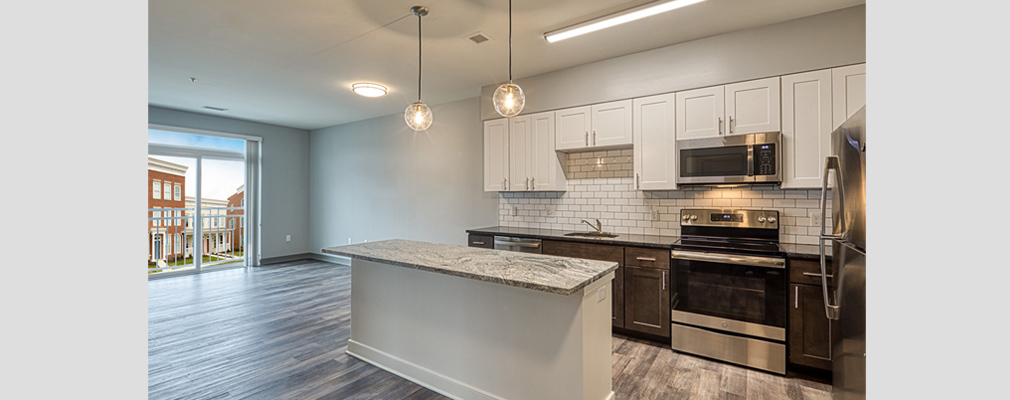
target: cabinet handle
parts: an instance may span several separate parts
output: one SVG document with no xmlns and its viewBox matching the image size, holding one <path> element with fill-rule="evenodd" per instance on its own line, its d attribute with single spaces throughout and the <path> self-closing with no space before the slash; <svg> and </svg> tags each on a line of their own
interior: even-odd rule
<svg viewBox="0 0 1010 400">
<path fill-rule="evenodd" d="M 532 177 L 531 180 L 530 184 L 530 188 L 531 190 L 535 190 L 535 177 Z"/>
<path fill-rule="evenodd" d="M 526 179 L 526 190 L 530 190 L 530 179 L 528 176 Z"/>
<path fill-rule="evenodd" d="M 474 244 L 483 245 L 486 243 L 481 241 L 480 242 L 476 241 L 475 241 L 471 243 Z"/>
<path fill-rule="evenodd" d="M 815 273 L 803 272 L 802 275 L 807 276 L 820 278 L 822 275 L 819 273 Z M 829 274 L 827 276 L 828 279 L 832 279 L 833 277 L 833 275 Z"/>
<path fill-rule="evenodd" d="M 589 146 L 589 133 L 590 132 L 586 131 L 586 138 L 585 140 L 586 146 Z"/>
<path fill-rule="evenodd" d="M 646 261 L 655 262 L 656 260 L 656 258 L 642 257 L 636 257 L 636 260 L 641 261 Z"/>
<path fill-rule="evenodd" d="M 798 286 L 794 286 L 794 308 L 797 309 L 798 309 Z"/>
<path fill-rule="evenodd" d="M 592 142 L 595 147 L 596 139 L 596 132 L 594 129 L 593 133 Z"/>
<path fill-rule="evenodd" d="M 640 189 L 640 174 L 638 173 L 636 173 L 636 189 Z"/>
<path fill-rule="evenodd" d="M 721 135 L 723 134 L 723 119 L 720 117 L 718 117 L 718 134 Z"/>
<path fill-rule="evenodd" d="M 508 190 L 508 182 L 507 178 L 504 178 L 503 181 L 503 190 Z"/>
<path fill-rule="evenodd" d="M 733 116 L 730 116 L 728 126 L 729 124 L 729 133 L 733 133 L 734 131 L 734 129 L 735 121 Z"/>
<path fill-rule="evenodd" d="M 662 273 L 662 290 L 665 291 L 666 291 L 666 270 L 663 270 Z"/>
</svg>

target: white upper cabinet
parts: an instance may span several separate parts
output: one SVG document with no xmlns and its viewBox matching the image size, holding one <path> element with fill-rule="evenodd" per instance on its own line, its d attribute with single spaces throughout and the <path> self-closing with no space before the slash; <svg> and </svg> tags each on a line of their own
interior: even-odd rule
<svg viewBox="0 0 1010 400">
<path fill-rule="evenodd" d="M 567 180 L 564 173 L 563 163 L 567 161 L 567 155 L 556 151 L 555 112 L 545 112 L 529 116 L 530 173 L 531 179 L 531 186 L 532 190 L 559 191 L 566 190 Z"/>
<path fill-rule="evenodd" d="M 742 134 L 768 132 L 777 132 L 781 130 L 780 117 L 780 77 L 769 78 L 725 85 L 726 107 L 726 126 L 728 134 Z"/>
<path fill-rule="evenodd" d="M 508 132 L 509 140 L 509 155 L 508 159 L 509 179 L 511 183 L 509 190 L 516 191 L 532 190 L 531 184 L 530 147 L 530 115 L 519 116 L 508 119 L 509 123 L 509 128 Z"/>
<path fill-rule="evenodd" d="M 610 147 L 632 145 L 632 133 L 632 99 L 613 102 L 591 105 L 591 147 Z"/>
<path fill-rule="evenodd" d="M 633 99 L 633 130 L 634 152 L 634 188 L 640 190 L 671 190 L 676 189 L 677 168 L 675 122 L 675 94 L 665 94 L 655 96 Z"/>
<path fill-rule="evenodd" d="M 781 130 L 780 109 L 780 86 L 778 77 L 775 77 L 720 86 L 690 90 L 676 93 L 676 103 L 677 139 L 687 139 L 717 137 L 725 135 L 767 132 L 777 132 Z"/>
<path fill-rule="evenodd" d="M 782 188 L 820 188 L 825 159 L 830 153 L 830 134 L 833 129 L 832 122 L 832 70 L 821 70 L 781 77 L 782 97 L 782 117 L 783 175 Z"/>
<path fill-rule="evenodd" d="M 555 111 L 556 131 L 556 150 L 566 150 L 586 148 L 590 146 L 591 106 L 585 106 Z"/>
<path fill-rule="evenodd" d="M 852 115 L 866 104 L 866 64 L 858 64 L 849 66 L 835 68 L 831 70 L 832 76 L 833 116 L 832 129 L 836 128 Z"/>
<path fill-rule="evenodd" d="M 679 140 L 710 137 L 717 137 L 723 134 L 725 115 L 725 94 L 723 86 L 718 86 L 679 92 L 675 93 L 676 105 L 676 135 Z"/>
<path fill-rule="evenodd" d="M 519 116 L 508 119 L 497 119 L 484 122 L 484 191 L 566 191 L 567 182 L 562 164 L 567 160 L 567 155 L 555 153 L 555 112 L 548 112 L 536 114 Z"/>
<path fill-rule="evenodd" d="M 509 144 L 508 123 L 508 119 L 497 119 L 484 122 L 484 191 L 503 191 L 508 190 L 509 170 Z"/>
<path fill-rule="evenodd" d="M 556 127 L 556 151 L 578 151 L 599 150 L 619 148 L 627 148 L 632 146 L 632 100 L 624 100 L 555 111 Z"/>
</svg>

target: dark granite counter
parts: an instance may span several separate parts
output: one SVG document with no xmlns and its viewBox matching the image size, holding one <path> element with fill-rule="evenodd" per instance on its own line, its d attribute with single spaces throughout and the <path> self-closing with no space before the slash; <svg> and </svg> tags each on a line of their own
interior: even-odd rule
<svg viewBox="0 0 1010 400">
<path fill-rule="evenodd" d="M 787 254 L 787 258 L 796 259 L 802 259 L 819 261 L 819 245 L 797 244 L 786 243 L 788 244 L 779 244 L 780 249 Z M 831 248 L 829 244 L 826 248 L 826 257 L 829 262 L 831 259 Z"/>
<path fill-rule="evenodd" d="M 395 239 L 389 240 L 325 248 L 321 250 L 325 253 L 454 276 L 564 295 L 573 294 L 617 269 L 618 263 L 534 254 Z"/>
<path fill-rule="evenodd" d="M 620 234 L 615 238 L 590 238 L 564 235 L 572 231 L 547 229 L 493 226 L 484 228 L 469 229 L 465 232 L 472 234 L 506 236 L 549 240 L 601 244 L 646 247 L 668 249 L 678 240 L 678 236 L 641 235 L 637 234 Z"/>
</svg>

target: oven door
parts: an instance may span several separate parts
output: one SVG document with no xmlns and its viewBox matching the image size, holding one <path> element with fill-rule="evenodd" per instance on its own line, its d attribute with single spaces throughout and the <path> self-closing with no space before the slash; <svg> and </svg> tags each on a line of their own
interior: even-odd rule
<svg viewBox="0 0 1010 400">
<path fill-rule="evenodd" d="M 680 250 L 672 250 L 672 257 L 674 264 L 672 304 L 671 318 L 672 322 L 775 340 L 784 341 L 787 309 L 787 281 L 785 273 L 785 259 L 781 257 L 769 257 Z"/>
<path fill-rule="evenodd" d="M 690 147 L 684 146 L 679 149 L 679 156 L 680 164 L 677 182 L 682 184 L 703 183 L 740 183 L 753 181 L 752 175 L 753 157 L 752 147 L 748 145 L 735 145 L 731 146 L 705 147 Z"/>
</svg>

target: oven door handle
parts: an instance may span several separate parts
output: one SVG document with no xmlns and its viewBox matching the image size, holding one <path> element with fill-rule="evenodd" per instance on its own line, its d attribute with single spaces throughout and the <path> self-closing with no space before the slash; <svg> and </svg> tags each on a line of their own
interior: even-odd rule
<svg viewBox="0 0 1010 400">
<path fill-rule="evenodd" d="M 673 259 L 693 261 L 714 262 L 727 264 L 751 266 L 771 268 L 779 268 L 784 269 L 786 263 L 784 258 L 754 256 L 734 255 L 704 252 L 684 251 L 673 250 L 671 253 Z"/>
</svg>

